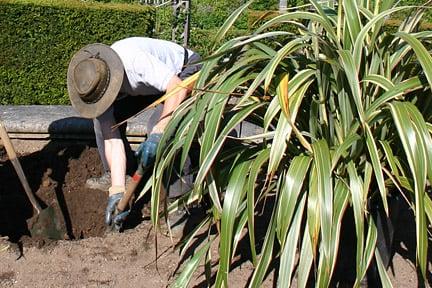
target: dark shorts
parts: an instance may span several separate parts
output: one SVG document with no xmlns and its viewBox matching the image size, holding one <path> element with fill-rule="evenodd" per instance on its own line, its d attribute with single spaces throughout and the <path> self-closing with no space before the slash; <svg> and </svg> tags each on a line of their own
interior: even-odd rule
<svg viewBox="0 0 432 288">
<path fill-rule="evenodd" d="M 185 80 L 188 77 L 196 73 L 202 68 L 202 64 L 197 62 L 201 61 L 201 58 L 199 54 L 195 53 L 189 57 L 184 66 L 184 68 L 178 75 L 178 76 L 181 80 Z"/>
</svg>

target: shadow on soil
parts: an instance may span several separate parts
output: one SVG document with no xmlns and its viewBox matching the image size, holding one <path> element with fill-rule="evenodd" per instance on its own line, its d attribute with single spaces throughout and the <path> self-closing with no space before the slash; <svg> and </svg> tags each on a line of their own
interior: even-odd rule
<svg viewBox="0 0 432 288">
<path fill-rule="evenodd" d="M 61 140 L 51 140 L 41 149 L 35 152 L 17 155 L 32 192 L 43 209 L 49 206 L 53 207 L 62 227 L 65 232 L 64 239 L 77 239 L 82 238 L 88 234 L 95 236 L 94 232 L 90 233 L 82 227 L 84 223 L 80 223 L 81 219 L 89 215 L 78 216 L 79 210 L 88 212 L 95 209 L 98 205 L 93 202 L 85 202 L 88 192 L 83 187 L 83 180 L 95 174 L 101 174 L 101 167 L 100 160 L 89 150 L 96 145 L 93 141 L 80 142 Z M 19 243 L 23 239 L 30 241 L 30 233 L 27 222 L 34 216 L 35 212 L 10 161 L 4 148 L 0 146 L 0 172 L 2 185 L 0 187 L 0 236 L 7 236 L 12 243 Z M 67 118 L 53 122 L 48 129 L 52 137 L 73 119 Z M 96 225 L 96 233 L 100 233 L 101 228 Z M 38 239 L 43 242 L 48 241 L 53 242 L 48 239 Z M 107 201 L 102 197 L 95 196 L 102 201 Z M 101 194 L 100 192 L 89 194 Z M 85 207 L 90 205 L 93 207 Z"/>
</svg>

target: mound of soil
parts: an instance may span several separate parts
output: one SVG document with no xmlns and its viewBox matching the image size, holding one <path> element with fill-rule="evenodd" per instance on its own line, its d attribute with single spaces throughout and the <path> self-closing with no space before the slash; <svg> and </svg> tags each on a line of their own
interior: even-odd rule
<svg viewBox="0 0 432 288">
<path fill-rule="evenodd" d="M 64 232 L 63 239 L 79 239 L 104 235 L 105 229 L 103 221 L 104 210 L 106 205 L 107 195 L 104 191 L 88 189 L 84 186 L 86 179 L 93 176 L 102 175 L 102 166 L 96 148 L 82 145 L 65 146 L 54 144 L 49 144 L 43 150 L 26 155 L 20 155 L 19 160 L 29 183 L 31 189 L 35 194 L 43 208 L 53 207 L 61 228 Z M 0 188 L 0 234 L 9 236 L 14 242 L 26 235 L 30 235 L 27 229 L 26 219 L 32 216 L 32 208 L 23 188 L 10 161 L 6 161 L 6 155 L 2 152 L 3 156 L 0 165 L 0 175 L 2 175 L 2 184 Z"/>
</svg>

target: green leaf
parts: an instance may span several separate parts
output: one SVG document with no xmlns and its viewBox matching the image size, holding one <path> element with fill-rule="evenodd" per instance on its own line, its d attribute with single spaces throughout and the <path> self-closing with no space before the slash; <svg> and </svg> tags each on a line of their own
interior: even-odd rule
<svg viewBox="0 0 432 288">
<path fill-rule="evenodd" d="M 337 257 L 339 248 L 341 228 L 342 226 L 344 213 L 349 203 L 349 190 L 345 183 L 340 180 L 336 180 L 335 190 L 334 207 L 333 216 L 334 214 L 332 229 L 332 245 L 331 252 L 332 250 L 331 259 L 330 263 L 332 267 L 328 277 L 330 278 L 333 273 L 335 266 L 337 262 Z"/>
<path fill-rule="evenodd" d="M 348 81 L 350 84 L 349 86 L 351 90 L 354 102 L 355 102 L 358 114 L 362 123 L 364 123 L 365 119 L 364 112 L 364 108 L 361 89 L 360 86 L 360 82 L 358 76 L 358 72 L 355 64 L 354 59 L 349 51 L 344 50 L 339 52 L 341 59 L 342 65 L 344 68 Z"/>
<path fill-rule="evenodd" d="M 229 268 L 231 260 L 233 233 L 236 217 L 246 179 L 247 172 L 251 161 L 243 161 L 235 166 L 231 175 L 226 191 L 221 220 L 221 226 L 219 254 L 220 254 L 219 267 L 215 283 L 216 287 L 221 287 L 221 285 L 227 286 Z"/>
<path fill-rule="evenodd" d="M 238 222 L 235 226 L 235 228 L 233 240 L 233 246 L 232 251 L 234 256 L 237 250 L 237 247 L 244 233 L 244 229 L 248 220 L 248 217 L 247 210 L 240 207 L 239 210 L 243 210 L 240 215 Z M 241 203 L 244 204 L 245 204 L 245 202 Z M 242 205 L 240 206 L 244 206 L 246 205 Z"/>
<path fill-rule="evenodd" d="M 280 190 L 280 194 L 277 203 L 277 211 L 276 216 L 277 226 L 276 230 L 282 249 L 285 245 L 285 241 L 288 230 L 291 224 L 291 219 L 298 209 L 299 199 L 303 185 L 304 180 L 307 174 L 311 160 L 311 158 L 307 156 L 295 156 L 292 161 L 286 175 L 282 178 L 282 182 Z"/>
<path fill-rule="evenodd" d="M 238 111 L 228 122 L 223 129 L 219 135 L 207 156 L 203 161 L 199 170 L 195 181 L 196 185 L 200 185 L 204 179 L 213 163 L 229 133 L 238 125 L 250 114 L 255 110 L 264 105 L 260 103 L 255 103 L 243 109 Z"/>
<path fill-rule="evenodd" d="M 174 288 L 186 288 L 188 285 L 194 273 L 203 257 L 209 249 L 212 242 L 208 242 L 208 243 L 199 249 L 187 263 L 186 266 L 181 273 L 172 286 Z"/>
<path fill-rule="evenodd" d="M 265 30 L 278 25 L 282 23 L 289 22 L 293 20 L 301 20 L 301 19 L 313 21 L 320 23 L 324 28 L 328 34 L 328 35 L 334 43 L 338 43 L 337 37 L 331 24 L 325 18 L 320 15 L 313 13 L 300 11 L 302 12 L 291 12 L 283 14 L 272 19 L 267 22 L 263 25 L 258 28 L 255 33 L 258 34 Z"/>
<path fill-rule="evenodd" d="M 185 163 L 192 144 L 193 140 L 196 136 L 196 132 L 201 121 L 203 119 L 208 102 L 212 99 L 210 94 L 207 94 L 202 97 L 198 98 L 192 109 L 190 114 L 188 115 L 191 119 L 188 128 L 187 135 L 184 141 L 186 141 L 182 147 L 181 162 L 180 167 L 184 167 L 184 163 Z"/>
<path fill-rule="evenodd" d="M 222 212 L 222 208 L 221 203 L 219 196 L 219 191 L 216 184 L 216 180 L 214 179 L 213 174 L 214 173 L 210 172 L 207 177 L 208 186 L 209 190 L 209 194 L 212 201 L 214 207 L 219 214 L 223 213 Z M 216 215 L 216 219 L 219 219 L 220 215 Z"/>
<path fill-rule="evenodd" d="M 184 257 L 186 252 L 188 251 L 188 249 L 195 239 L 196 235 L 200 232 L 203 227 L 209 224 L 212 217 L 208 216 L 207 216 L 187 235 L 184 238 L 177 246 L 181 246 L 180 257 Z"/>
<path fill-rule="evenodd" d="M 368 148 L 368 152 L 371 159 L 373 169 L 375 173 L 375 178 L 377 182 L 381 197 L 386 214 L 389 215 L 387 197 L 387 192 L 381 165 L 378 149 L 370 128 L 368 124 L 365 125 L 366 139 L 366 143 Z"/>
<path fill-rule="evenodd" d="M 174 146 L 170 150 L 169 148 L 168 152 L 162 162 L 161 160 L 158 164 L 154 169 L 152 185 L 151 204 L 151 221 L 154 226 L 158 226 L 159 214 L 159 206 L 162 189 L 166 189 L 163 187 L 162 178 L 163 172 L 165 168 L 169 167 L 176 153 L 177 149 L 179 149 L 185 143 L 182 141 L 177 141 Z"/>
<path fill-rule="evenodd" d="M 295 261 L 297 248 L 297 244 L 299 240 L 301 230 L 300 230 L 303 213 L 305 204 L 306 194 L 304 194 L 299 201 L 291 226 L 286 236 L 286 241 L 290 245 L 285 245 L 280 249 L 282 250 L 281 255 L 279 271 L 278 286 L 281 287 L 291 287 L 292 274 L 295 267 Z"/>
<path fill-rule="evenodd" d="M 353 56 L 354 62 L 358 65 L 360 65 L 362 59 L 362 55 L 365 47 L 364 46 L 364 41 L 366 37 L 368 32 L 378 23 L 384 19 L 389 15 L 398 11 L 405 9 L 406 8 L 400 7 L 396 7 L 382 12 L 369 21 L 368 22 L 361 30 L 361 31 L 357 33 L 355 42 L 354 47 Z"/>
<path fill-rule="evenodd" d="M 372 83 L 382 88 L 386 91 L 390 90 L 390 89 L 394 88 L 394 84 L 389 80 L 383 76 L 382 75 L 370 74 L 363 79 L 363 81 Z"/>
<path fill-rule="evenodd" d="M 253 162 L 250 169 L 249 176 L 247 184 L 247 202 L 248 224 L 248 233 L 250 241 L 251 252 L 252 256 L 252 262 L 255 266 L 257 264 L 255 234 L 255 222 L 254 218 L 255 212 L 255 189 L 259 175 L 265 162 L 267 162 L 269 158 L 270 153 L 270 149 L 263 149 L 259 154 Z"/>
<path fill-rule="evenodd" d="M 428 218 L 430 224 L 431 222 L 432 224 L 432 201 L 428 195 L 426 193 L 424 202 L 425 206 L 425 212 Z"/>
<path fill-rule="evenodd" d="M 316 257 L 317 251 L 316 251 L 319 239 L 319 235 L 321 227 L 320 224 L 321 223 L 320 216 L 321 212 L 320 211 L 321 208 L 319 199 L 320 195 L 319 192 L 318 179 L 316 165 L 315 161 L 311 163 L 313 164 L 309 177 L 309 189 L 307 205 L 307 225 L 309 229 L 308 232 L 310 239 L 313 252 L 313 256 Z"/>
<path fill-rule="evenodd" d="M 366 275 L 367 270 L 372 260 L 377 243 L 377 238 L 378 232 L 375 224 L 373 219 L 371 215 L 369 215 L 368 218 L 368 231 L 366 240 L 365 245 L 364 253 L 363 258 L 362 256 L 363 261 L 361 264 L 361 273 L 358 278 L 357 276 L 357 283 L 359 283 Z"/>
<path fill-rule="evenodd" d="M 348 204 L 349 196 L 349 192 L 346 186 L 342 181 L 336 180 L 335 192 L 334 211 L 334 215 L 332 229 L 332 238 L 329 258 L 327 259 L 324 257 L 320 257 L 319 261 L 319 265 L 317 273 L 318 274 L 318 278 L 316 282 L 317 287 L 328 287 L 330 284 L 330 280 L 332 276 L 336 263 L 338 252 L 340 237 L 340 233 L 342 222 L 342 218 L 344 214 L 346 208 Z"/>
<path fill-rule="evenodd" d="M 384 93 L 369 106 L 366 112 L 366 118 L 371 119 L 374 114 L 380 113 L 381 106 L 387 103 L 391 100 L 408 92 L 409 91 L 413 91 L 422 88 L 423 86 L 419 78 L 417 76 L 406 80 L 399 83 L 389 90 Z"/>
<path fill-rule="evenodd" d="M 328 260 L 330 256 L 331 238 L 333 211 L 333 192 L 331 164 L 330 152 L 327 144 L 324 140 L 320 140 L 312 144 L 313 154 L 315 164 L 315 168 L 317 172 L 318 190 L 318 198 L 320 210 L 321 234 L 323 246 L 323 257 Z"/>
<path fill-rule="evenodd" d="M 314 256 L 313 254 L 311 238 L 309 236 L 309 232 L 308 234 L 307 232 L 303 234 L 303 239 L 300 251 L 298 270 L 297 278 L 298 280 L 298 288 L 302 288 L 306 287 L 307 282 L 308 282 L 310 270 L 312 265 Z M 305 231 L 309 231 L 310 230 L 307 223 L 306 222 Z"/>
<path fill-rule="evenodd" d="M 332 166 L 331 164 L 332 170 L 336 167 L 336 166 L 340 158 L 349 148 L 351 148 L 354 143 L 360 139 L 360 136 L 357 134 L 351 134 L 345 138 L 344 141 L 337 146 L 336 145 L 336 150 L 333 155 L 332 158 Z"/>
<path fill-rule="evenodd" d="M 290 54 L 297 51 L 306 46 L 304 43 L 304 40 L 300 38 L 301 39 L 295 39 L 289 42 L 279 50 L 269 63 L 268 65 L 268 69 L 266 72 L 266 77 L 264 83 L 264 87 L 265 91 L 267 91 L 271 81 L 274 77 L 274 73 L 276 69 L 281 63 L 281 61 L 285 58 Z"/>
<path fill-rule="evenodd" d="M 381 281 L 383 288 L 392 288 L 393 286 L 387 273 L 385 266 L 383 265 L 381 257 L 379 252 L 378 249 L 375 249 L 375 257 L 378 269 L 378 271 Z"/>
<path fill-rule="evenodd" d="M 396 162 L 396 158 L 392 150 L 388 141 L 384 140 L 382 141 L 380 141 L 380 143 L 383 148 L 386 155 L 387 162 L 389 163 L 391 170 L 392 174 L 397 178 L 401 177 L 400 176 L 399 170 L 397 167 Z"/>
<path fill-rule="evenodd" d="M 424 140 L 425 136 L 421 134 L 422 130 L 426 132 L 426 125 L 416 107 L 410 103 L 402 103 L 396 102 L 389 105 L 391 112 L 399 134 L 400 139 L 403 145 L 414 182 L 415 202 L 415 206 L 417 249 L 417 255 L 418 261 L 423 277 L 425 277 L 427 261 L 427 233 L 424 198 L 425 192 L 425 185 L 428 166 L 425 143 Z M 419 127 L 424 125 L 424 130 Z"/>
<path fill-rule="evenodd" d="M 254 272 L 250 281 L 249 287 L 251 288 L 260 287 L 262 283 L 267 271 L 273 256 L 274 243 L 275 239 L 275 234 L 276 222 L 272 214 L 264 240 L 263 247 L 258 264 Z"/>
<path fill-rule="evenodd" d="M 207 112 L 205 116 L 205 127 L 203 131 L 200 158 L 200 163 L 207 156 L 208 152 L 211 148 L 216 138 L 219 131 L 220 124 L 223 118 L 223 114 L 226 113 L 225 108 L 226 104 L 229 100 L 229 96 L 239 85 L 248 80 L 248 78 L 241 77 L 244 71 L 238 71 L 228 77 L 222 77 L 216 85 L 212 89 L 218 90 L 218 93 L 209 93 L 211 99 L 209 103 L 208 102 Z"/>
<path fill-rule="evenodd" d="M 215 49 L 216 45 L 218 45 L 221 40 L 226 34 L 238 18 L 243 12 L 252 2 L 253 1 L 249 1 L 235 10 L 226 20 L 222 26 L 219 29 L 215 37 L 215 39 L 213 45 L 213 50 Z"/>
<path fill-rule="evenodd" d="M 298 101 L 302 100 L 298 96 L 296 101 L 294 101 L 294 92 L 301 89 L 300 88 L 307 82 L 311 80 L 309 79 L 315 76 L 315 71 L 311 69 L 307 69 L 298 72 L 288 83 L 288 90 L 287 95 L 292 95 L 287 99 L 289 100 L 288 107 L 292 109 L 293 104 L 295 106 Z M 266 111 L 264 118 L 264 129 L 267 130 L 273 120 L 279 112 L 281 108 L 279 97 L 274 97 L 270 103 L 270 104 Z M 290 110 L 290 114 L 295 110 Z M 277 93 L 282 93 L 278 91 Z"/>
<path fill-rule="evenodd" d="M 343 0 L 343 4 L 342 6 L 344 10 L 346 19 L 346 23 L 349 31 L 349 33 L 352 43 L 355 43 L 356 40 L 362 27 L 361 26 L 359 10 L 356 0 Z"/>
<path fill-rule="evenodd" d="M 270 158 L 268 170 L 268 174 L 272 175 L 277 169 L 284 156 L 285 151 L 293 129 L 292 123 L 294 123 L 296 119 L 300 106 L 309 86 L 311 85 L 312 81 L 312 80 L 299 87 L 299 90 L 293 92 L 293 93 L 289 99 L 289 105 L 291 118 L 289 121 L 282 112 L 280 115 L 277 125 L 271 148 Z"/>
<path fill-rule="evenodd" d="M 348 171 L 350 180 L 349 185 L 350 185 L 351 197 L 354 210 L 355 227 L 357 239 L 356 256 L 356 268 L 357 280 L 362 274 L 362 268 L 364 248 L 364 226 L 365 208 L 366 206 L 363 200 L 363 184 L 360 178 L 357 173 L 356 168 L 352 160 L 348 165 Z"/>
</svg>

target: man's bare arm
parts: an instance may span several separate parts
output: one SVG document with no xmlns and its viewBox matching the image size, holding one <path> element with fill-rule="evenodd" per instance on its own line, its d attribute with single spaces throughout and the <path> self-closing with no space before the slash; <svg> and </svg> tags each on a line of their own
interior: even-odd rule
<svg viewBox="0 0 432 288">
<path fill-rule="evenodd" d="M 173 113 L 186 97 L 188 93 L 188 89 L 184 88 L 178 91 L 175 95 L 168 98 L 164 103 L 163 111 L 157 124 L 153 127 L 152 133 L 163 133 L 163 132 Z M 168 83 L 167 89 L 166 91 L 167 93 L 171 91 L 177 87 L 177 86 L 181 85 L 182 81 L 179 77 L 173 76 Z"/>
</svg>

